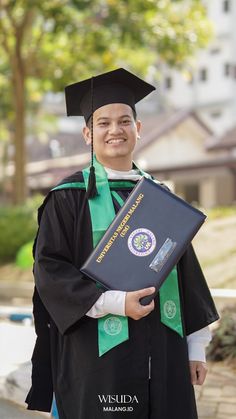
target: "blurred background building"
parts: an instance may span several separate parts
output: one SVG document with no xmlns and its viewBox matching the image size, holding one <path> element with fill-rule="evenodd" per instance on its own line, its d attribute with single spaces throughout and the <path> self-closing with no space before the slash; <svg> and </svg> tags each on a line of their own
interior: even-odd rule
<svg viewBox="0 0 236 419">
<path fill-rule="evenodd" d="M 217 134 L 222 135 L 235 124 L 236 104 L 236 35 L 235 31 L 236 11 L 236 2 L 231 0 L 212 0 L 204 2 L 208 12 L 208 17 L 214 24 L 215 35 L 213 40 L 206 49 L 198 53 L 194 60 L 192 68 L 188 67 L 181 73 L 176 70 L 171 70 L 165 67 L 164 72 L 164 95 L 163 99 L 165 102 L 166 106 L 173 106 L 177 108 L 193 108 L 206 124 Z"/>
</svg>

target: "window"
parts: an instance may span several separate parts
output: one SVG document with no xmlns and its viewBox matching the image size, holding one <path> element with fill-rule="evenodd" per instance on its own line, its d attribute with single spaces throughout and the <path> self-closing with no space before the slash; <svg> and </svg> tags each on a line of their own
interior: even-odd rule
<svg viewBox="0 0 236 419">
<path fill-rule="evenodd" d="M 221 115 L 222 117 L 222 112 L 220 110 L 216 110 L 212 112 L 211 112 L 210 116 L 213 118 L 215 118 L 215 119 L 220 117 Z"/>
<path fill-rule="evenodd" d="M 225 63 L 224 68 L 224 75 L 227 77 L 229 77 L 231 72 L 231 65 L 229 63 Z"/>
<path fill-rule="evenodd" d="M 207 70 L 206 68 L 201 68 L 199 74 L 201 82 L 202 81 L 206 81 L 208 77 Z"/>
<path fill-rule="evenodd" d="M 199 185 L 197 184 L 187 184 L 185 185 L 184 186 L 184 194 L 185 200 L 189 203 L 194 205 L 198 204 L 200 199 L 199 194 Z"/>
<path fill-rule="evenodd" d="M 165 78 L 165 85 L 166 89 L 171 89 L 172 87 L 172 78 L 169 76 Z"/>
<path fill-rule="evenodd" d="M 212 55 L 219 54 L 221 51 L 220 47 L 215 47 L 211 49 L 210 52 Z"/>
<path fill-rule="evenodd" d="M 223 3 L 223 12 L 227 13 L 228 12 L 230 11 L 230 0 L 224 0 Z"/>
<path fill-rule="evenodd" d="M 192 72 L 189 72 L 187 81 L 188 83 L 188 84 L 192 85 L 194 81 L 194 77 Z"/>
</svg>

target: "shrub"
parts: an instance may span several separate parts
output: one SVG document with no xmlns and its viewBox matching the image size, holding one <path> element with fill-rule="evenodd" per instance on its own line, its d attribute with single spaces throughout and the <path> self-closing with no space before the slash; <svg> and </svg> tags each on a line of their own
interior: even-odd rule
<svg viewBox="0 0 236 419">
<path fill-rule="evenodd" d="M 236 206 L 234 205 L 226 207 L 223 206 L 213 208 L 207 211 L 206 209 L 206 212 L 207 214 L 209 219 L 216 219 L 231 216 L 236 214 Z"/>
<path fill-rule="evenodd" d="M 32 267 L 33 263 L 33 257 L 32 253 L 33 241 L 29 241 L 31 242 L 25 244 L 22 246 L 21 247 L 17 253 L 16 258 L 16 266 L 17 266 L 22 269 L 27 269 Z"/>
<path fill-rule="evenodd" d="M 216 361 L 221 361 L 225 360 L 229 361 L 236 360 L 236 305 L 225 308 L 222 312 L 221 318 L 219 322 L 219 326 L 214 330 L 212 340 L 207 350 L 207 355 L 209 360 Z"/>
<path fill-rule="evenodd" d="M 37 230 L 37 208 L 42 201 L 42 197 L 37 196 L 28 200 L 24 206 L 18 206 L 14 207 L 10 206 L 5 206 L 0 208 L 0 265 L 7 262 L 14 261 L 17 253 L 20 248 L 25 244 L 33 240 Z"/>
</svg>

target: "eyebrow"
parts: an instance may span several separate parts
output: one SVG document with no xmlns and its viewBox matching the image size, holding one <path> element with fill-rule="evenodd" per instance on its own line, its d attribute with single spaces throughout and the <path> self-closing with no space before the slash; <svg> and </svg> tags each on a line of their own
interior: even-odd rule
<svg viewBox="0 0 236 419">
<path fill-rule="evenodd" d="M 108 120 L 111 118 L 107 117 L 99 117 L 97 120 L 97 122 L 101 120 Z M 125 115 L 127 114 L 123 115 L 122 115 L 118 117 L 118 119 L 121 118 L 125 118 L 126 117 L 131 118 L 131 115 Z"/>
</svg>

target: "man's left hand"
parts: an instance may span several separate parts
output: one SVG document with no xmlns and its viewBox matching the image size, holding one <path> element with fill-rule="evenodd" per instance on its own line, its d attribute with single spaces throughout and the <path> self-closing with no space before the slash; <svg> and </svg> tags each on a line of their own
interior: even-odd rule
<svg viewBox="0 0 236 419">
<path fill-rule="evenodd" d="M 207 367 L 205 362 L 197 361 L 189 361 L 191 378 L 191 381 L 193 385 L 201 385 L 204 383 L 207 373 Z"/>
</svg>

